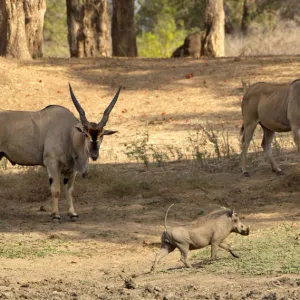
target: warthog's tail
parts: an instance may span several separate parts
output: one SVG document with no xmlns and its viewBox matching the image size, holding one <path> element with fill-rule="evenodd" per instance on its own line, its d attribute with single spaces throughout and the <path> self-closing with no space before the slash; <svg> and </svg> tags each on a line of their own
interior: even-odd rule
<svg viewBox="0 0 300 300">
<path fill-rule="evenodd" d="M 165 222 L 164 227 L 165 225 L 165 231 L 167 231 L 167 217 L 168 213 L 171 208 L 175 203 L 172 203 L 168 208 L 165 215 Z"/>
<path fill-rule="evenodd" d="M 244 124 L 243 123 L 240 130 L 240 134 L 242 137 L 242 144 L 244 141 Z"/>
</svg>

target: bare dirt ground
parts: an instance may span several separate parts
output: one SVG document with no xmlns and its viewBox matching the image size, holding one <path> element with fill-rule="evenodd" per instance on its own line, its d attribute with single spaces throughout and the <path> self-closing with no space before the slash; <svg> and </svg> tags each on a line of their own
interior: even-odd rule
<svg viewBox="0 0 300 300">
<path fill-rule="evenodd" d="M 77 115 L 69 96 L 67 82 L 71 83 L 90 121 L 99 120 L 105 108 L 120 85 L 124 86 L 118 102 L 111 115 L 107 128 L 120 131 L 104 140 L 99 162 L 91 164 L 89 179 L 77 178 L 75 186 L 75 206 L 81 218 L 76 224 L 68 221 L 64 197 L 60 203 L 62 219 L 61 224 L 52 224 L 50 217 L 50 196 L 46 171 L 42 168 L 6 167 L 1 161 L 0 172 L 0 299 L 239 299 L 300 299 L 300 271 L 299 267 L 300 233 L 300 175 L 297 169 L 297 157 L 290 141 L 283 145 L 277 144 L 278 159 L 286 174 L 280 177 L 274 175 L 254 144 L 249 162 L 250 178 L 243 178 L 240 173 L 238 157 L 239 149 L 239 128 L 241 124 L 240 104 L 243 91 L 242 81 L 247 84 L 259 81 L 288 82 L 300 77 L 300 56 L 273 57 L 231 58 L 214 60 L 130 59 L 50 59 L 22 62 L 0 59 L 1 109 L 28 110 L 39 110 L 50 104 L 59 104 L 67 107 Z M 206 250 L 201 258 L 191 254 L 190 258 L 193 265 L 203 260 L 207 262 L 191 270 L 184 269 L 179 261 L 179 252 L 175 251 L 163 260 L 155 275 L 149 272 L 159 245 L 165 211 L 172 202 L 177 202 L 169 214 L 169 225 L 183 224 L 222 206 L 233 207 L 241 214 L 244 223 L 252 225 L 249 237 L 229 238 L 241 255 L 241 259 L 234 259 L 221 249 L 218 261 L 210 263 L 206 260 L 210 255 Z M 228 158 L 217 158 L 207 150 L 205 160 L 197 160 L 193 155 L 200 122 L 208 122 L 216 131 L 228 134 L 228 143 L 232 149 Z M 154 149 L 169 149 L 169 157 L 162 155 L 157 167 L 157 156 L 151 156 L 149 168 L 126 155 L 129 144 L 136 155 L 140 155 L 137 141 L 143 140 L 146 136 Z M 211 142 L 202 140 L 201 145 L 205 148 Z M 171 150 L 180 153 L 172 159 Z M 46 211 L 40 211 L 42 205 Z"/>
</svg>

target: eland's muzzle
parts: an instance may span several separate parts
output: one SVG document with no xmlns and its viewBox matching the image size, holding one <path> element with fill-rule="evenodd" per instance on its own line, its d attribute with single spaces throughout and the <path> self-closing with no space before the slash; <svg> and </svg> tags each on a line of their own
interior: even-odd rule
<svg viewBox="0 0 300 300">
<path fill-rule="evenodd" d="M 99 155 L 97 154 L 91 154 L 90 156 L 93 161 L 96 161 L 98 159 Z"/>
</svg>

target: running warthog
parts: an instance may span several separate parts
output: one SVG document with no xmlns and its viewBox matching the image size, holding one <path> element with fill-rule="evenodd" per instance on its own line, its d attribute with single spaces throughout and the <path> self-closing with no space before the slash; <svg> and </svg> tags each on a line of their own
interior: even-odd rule
<svg viewBox="0 0 300 300">
<path fill-rule="evenodd" d="M 234 210 L 227 209 L 223 209 L 215 211 L 206 216 L 199 218 L 195 224 L 189 226 L 179 227 L 167 227 L 167 215 L 170 209 L 175 204 L 172 204 L 168 209 L 165 216 L 165 230 L 162 235 L 161 240 L 161 247 L 160 251 L 156 256 L 155 261 L 152 267 L 151 271 L 154 272 L 159 261 L 177 248 L 181 251 L 181 260 L 187 268 L 192 268 L 192 266 L 187 260 L 189 250 L 194 250 L 206 247 L 206 246 L 211 245 L 211 259 L 215 259 L 217 255 L 218 247 L 220 247 L 231 253 L 234 257 L 238 258 L 239 256 L 224 240 L 228 237 L 231 232 L 238 233 L 242 235 L 249 235 L 250 228 L 242 223 Z"/>
<path fill-rule="evenodd" d="M 300 80 L 295 80 L 290 84 L 280 85 L 260 82 L 253 85 L 248 89 L 243 98 L 242 103 L 242 107 L 243 125 L 241 129 L 242 139 L 241 168 L 244 176 L 250 176 L 246 169 L 246 159 L 248 148 L 257 124 L 260 124 L 263 130 L 263 135 L 262 146 L 267 158 L 271 165 L 273 171 L 278 174 L 282 174 L 282 171 L 275 161 L 272 155 L 271 145 L 275 132 L 285 132 L 292 131 L 295 143 L 300 154 Z"/>
</svg>

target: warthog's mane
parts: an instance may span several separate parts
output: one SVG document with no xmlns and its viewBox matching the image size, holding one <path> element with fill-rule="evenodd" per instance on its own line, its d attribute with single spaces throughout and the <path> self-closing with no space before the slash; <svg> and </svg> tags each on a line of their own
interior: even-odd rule
<svg viewBox="0 0 300 300">
<path fill-rule="evenodd" d="M 223 208 L 218 210 L 213 211 L 207 215 L 202 217 L 206 218 L 211 219 L 217 218 L 221 216 L 226 215 L 229 217 L 233 216 L 232 215 L 232 210 L 230 209 Z"/>
<path fill-rule="evenodd" d="M 212 219 L 216 219 L 224 215 L 231 218 L 232 216 L 232 210 L 230 209 L 220 209 L 213 211 L 207 215 L 201 216 L 196 220 L 197 222 L 200 221 L 202 222 L 207 221 Z"/>
</svg>

